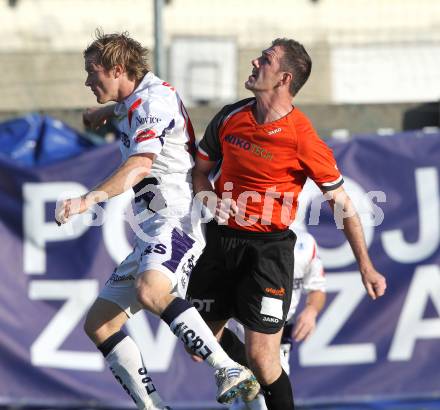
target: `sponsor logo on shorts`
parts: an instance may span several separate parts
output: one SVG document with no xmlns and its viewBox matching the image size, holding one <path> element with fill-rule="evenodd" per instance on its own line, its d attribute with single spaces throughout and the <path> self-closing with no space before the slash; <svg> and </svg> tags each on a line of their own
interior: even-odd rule
<svg viewBox="0 0 440 410">
<path fill-rule="evenodd" d="M 280 320 L 274 317 L 267 316 L 263 316 L 262 320 L 263 322 L 278 323 L 280 322 Z"/>
<path fill-rule="evenodd" d="M 265 291 L 266 293 L 277 296 L 284 296 L 285 294 L 285 290 L 284 288 L 276 289 L 270 288 L 266 288 Z"/>
<path fill-rule="evenodd" d="M 149 244 L 147 245 L 142 253 L 143 256 L 146 255 L 153 253 L 161 254 L 165 254 L 167 249 L 166 245 L 160 243 L 158 244 Z"/>
<path fill-rule="evenodd" d="M 135 280 L 134 276 L 130 274 L 122 275 L 118 275 L 117 273 L 113 272 L 111 276 L 107 281 L 106 284 L 110 284 L 115 283 L 126 281 L 133 281 Z"/>
<path fill-rule="evenodd" d="M 196 334 L 196 332 L 190 328 L 183 322 L 179 322 L 172 330 L 175 335 L 193 352 L 198 355 L 205 361 L 212 353 L 212 351 L 205 344 L 204 340 Z"/>
</svg>

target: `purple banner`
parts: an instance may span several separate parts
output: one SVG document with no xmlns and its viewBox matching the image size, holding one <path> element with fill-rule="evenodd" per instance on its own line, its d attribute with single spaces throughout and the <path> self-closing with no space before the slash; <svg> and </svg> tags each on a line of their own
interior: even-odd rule
<svg viewBox="0 0 440 410">
<path fill-rule="evenodd" d="M 298 218 L 317 239 L 326 268 L 328 283 L 328 303 L 319 320 L 316 332 L 308 341 L 294 348 L 290 365 L 296 397 L 304 401 L 317 401 L 405 396 L 429 396 L 438 393 L 440 381 L 437 359 L 440 355 L 440 201 L 439 197 L 440 135 L 402 134 L 388 137 L 361 137 L 349 142 L 332 144 L 341 171 L 362 219 L 371 256 L 378 270 L 386 275 L 388 282 L 387 296 L 373 303 L 366 296 L 351 252 L 327 207 L 310 183 L 302 198 Z M 100 226 L 82 216 L 71 227 L 58 228 L 52 220 L 55 202 L 63 192 L 82 193 L 110 174 L 120 162 L 117 145 L 107 145 L 57 164 L 29 169 L 19 167 L 6 160 L 0 160 L 0 262 L 2 278 L 0 297 L 0 399 L 4 403 L 94 404 L 132 405 L 107 369 L 102 357 L 82 331 L 84 316 L 113 269 L 130 251 L 131 233 L 122 215 L 131 197 L 125 194 L 105 204 L 104 224 Z M 142 312 L 130 321 L 127 330 L 141 347 L 148 368 L 161 395 L 170 403 L 189 404 L 193 408 L 215 402 L 214 372 L 205 365 L 193 363 L 165 324 Z"/>
</svg>

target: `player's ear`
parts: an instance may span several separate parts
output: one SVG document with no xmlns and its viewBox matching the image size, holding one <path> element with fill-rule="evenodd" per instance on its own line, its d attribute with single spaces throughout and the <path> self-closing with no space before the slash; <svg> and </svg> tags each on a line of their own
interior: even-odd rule
<svg viewBox="0 0 440 410">
<path fill-rule="evenodd" d="M 293 76 L 292 73 L 288 72 L 284 72 L 282 76 L 282 84 L 285 85 L 290 86 L 290 84 L 293 80 Z"/>
<path fill-rule="evenodd" d="M 113 73 L 115 78 L 119 78 L 124 72 L 125 71 L 122 65 L 118 64 L 113 67 Z"/>
</svg>

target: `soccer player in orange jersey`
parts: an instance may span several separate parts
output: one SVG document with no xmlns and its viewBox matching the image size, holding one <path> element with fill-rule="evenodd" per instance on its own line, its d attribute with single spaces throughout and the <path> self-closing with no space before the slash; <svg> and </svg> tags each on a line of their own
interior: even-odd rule
<svg viewBox="0 0 440 410">
<path fill-rule="evenodd" d="M 374 299 L 383 295 L 386 287 L 386 280 L 374 267 L 369 257 L 360 220 L 342 185 L 343 181 L 332 152 L 318 136 L 309 120 L 291 101 L 308 79 L 311 71 L 311 59 L 302 45 L 294 40 L 276 39 L 259 57 L 252 60 L 252 73 L 244 84 L 255 96 L 223 108 L 210 123 L 198 147 L 198 154 L 193 172 L 193 186 L 196 197 L 211 209 L 215 220 L 207 225 L 207 245 L 191 276 L 187 297 L 198 302 L 199 311 L 219 339 L 228 319 L 233 317 L 244 325 L 246 350 L 249 364 L 261 385 L 269 410 L 286 410 L 294 408 L 293 394 L 287 374 L 282 370 L 279 359 L 280 339 L 291 301 L 294 263 L 292 250 L 295 242 L 295 236 L 288 228 L 295 216 L 298 196 L 307 178 L 311 178 L 327 196 L 328 201 L 336 217 L 342 220 L 344 231 L 358 262 L 362 280 L 369 296 Z"/>
<path fill-rule="evenodd" d="M 54 217 L 59 224 L 69 223 L 73 215 L 85 212 L 97 203 L 132 189 L 136 195 L 131 209 L 139 223 L 131 225 L 136 235 L 134 250 L 112 273 L 87 314 L 84 330 L 103 355 L 114 376 L 134 402 L 139 410 L 169 410 L 159 395 L 135 341 L 122 330 L 123 325 L 140 310 L 146 310 L 160 317 L 186 347 L 214 369 L 217 386 L 217 401 L 227 403 L 244 394 L 254 396 L 258 393 L 259 385 L 251 372 L 229 358 L 195 308 L 185 299 L 186 279 L 203 248 L 204 242 L 200 223 L 191 220 L 190 208 L 193 202 L 191 178 L 193 159 L 190 148 L 193 136 L 190 120 L 176 90 L 150 71 L 147 60 L 148 50 L 125 33 L 105 34 L 98 29 L 96 39 L 84 50 L 84 61 L 87 74 L 85 84 L 95 95 L 98 103 L 116 102 L 114 109 L 115 121 L 121 134 L 120 146 L 123 162 L 112 174 L 91 191 L 81 197 L 59 200 Z M 90 124 L 100 123 L 113 112 L 107 108 L 86 115 Z"/>
</svg>

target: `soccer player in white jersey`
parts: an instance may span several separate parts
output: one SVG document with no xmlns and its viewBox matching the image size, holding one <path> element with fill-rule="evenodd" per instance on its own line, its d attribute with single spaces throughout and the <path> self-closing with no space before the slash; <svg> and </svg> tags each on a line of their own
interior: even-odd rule
<svg viewBox="0 0 440 410">
<path fill-rule="evenodd" d="M 117 102 L 114 112 L 121 135 L 122 165 L 109 177 L 87 194 L 58 202 L 55 217 L 59 224 L 66 223 L 74 214 L 83 213 L 96 204 L 131 189 L 135 191 L 135 214 L 147 219 L 134 229 L 137 237 L 134 250 L 112 274 L 88 313 L 84 330 L 104 356 L 114 376 L 141 410 L 167 409 L 159 395 L 135 342 L 120 329 L 138 310 L 145 309 L 161 317 L 180 340 L 191 350 L 216 370 L 219 403 L 227 403 L 242 395 L 249 400 L 257 394 L 259 386 L 251 372 L 228 357 L 194 307 L 184 299 L 188 277 L 204 246 L 200 223 L 191 223 L 192 184 L 191 175 L 193 160 L 191 153 L 194 136 L 190 120 L 175 89 L 150 72 L 146 58 L 148 50 L 125 34 L 104 34 L 97 30 L 96 39 L 84 52 L 86 76 L 85 85 L 91 89 L 100 104 L 112 101 Z M 113 107 L 87 113 L 84 118 L 91 123 L 102 121 L 113 113 Z"/>
<path fill-rule="evenodd" d="M 293 341 L 300 342 L 308 338 L 315 328 L 317 316 L 324 306 L 326 298 L 325 289 L 325 277 L 322 262 L 318 255 L 316 242 L 312 235 L 302 230 L 295 230 L 297 238 L 294 250 L 294 279 L 292 299 L 282 337 L 280 353 L 281 364 L 286 373 L 290 375 L 289 359 Z M 230 408 L 230 410 L 267 410 L 266 403 L 261 393 L 254 400 L 247 402 L 237 399 Z M 242 325 L 235 321 L 231 320 L 228 324 L 228 328 L 237 335 L 242 343 L 244 340 L 244 330 Z M 304 307 L 300 313 L 294 318 L 302 293 L 307 295 Z"/>
</svg>

